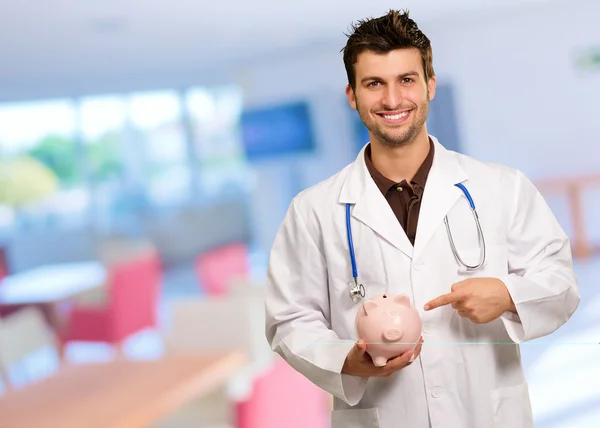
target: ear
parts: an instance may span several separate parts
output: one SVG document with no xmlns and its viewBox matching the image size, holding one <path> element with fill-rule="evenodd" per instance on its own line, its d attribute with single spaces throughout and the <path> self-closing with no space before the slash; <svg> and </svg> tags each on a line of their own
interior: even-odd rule
<svg viewBox="0 0 600 428">
<path fill-rule="evenodd" d="M 410 307 L 410 301 L 407 295 L 399 295 L 394 298 L 394 302 L 403 306 Z"/>
<path fill-rule="evenodd" d="M 432 76 L 427 83 L 428 92 L 430 101 L 434 99 L 436 91 L 436 87 L 437 83 L 436 78 L 435 76 Z"/>
<path fill-rule="evenodd" d="M 349 83 L 346 87 L 345 92 L 347 96 L 349 105 L 355 110 L 357 110 L 355 94 L 354 91 L 350 85 Z"/>
<path fill-rule="evenodd" d="M 378 307 L 377 303 L 371 300 L 368 300 L 364 303 L 363 308 L 366 315 L 369 315 L 369 312 L 373 311 L 374 309 Z"/>
</svg>

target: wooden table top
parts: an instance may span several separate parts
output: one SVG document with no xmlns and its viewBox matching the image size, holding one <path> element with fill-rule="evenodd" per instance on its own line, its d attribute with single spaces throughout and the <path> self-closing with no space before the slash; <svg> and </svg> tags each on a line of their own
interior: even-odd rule
<svg viewBox="0 0 600 428">
<path fill-rule="evenodd" d="M 11 392 L 0 398 L 0 427 L 5 428 L 45 428 L 49 427 L 72 428 L 137 428 L 146 427 L 194 399 L 208 393 L 225 383 L 229 377 L 247 362 L 246 355 L 239 351 L 217 355 L 177 356 L 166 356 L 157 360 L 145 361 L 116 360 L 106 363 L 81 364 L 66 366 L 54 376 L 20 390 Z"/>
<path fill-rule="evenodd" d="M 23 272 L 7 276 L 0 283 L 0 305 L 13 305 L 57 302 L 74 297 L 88 290 L 101 286 L 105 283 L 107 274 L 106 269 L 100 262 L 82 262 L 78 263 L 69 263 L 43 266 Z"/>
</svg>

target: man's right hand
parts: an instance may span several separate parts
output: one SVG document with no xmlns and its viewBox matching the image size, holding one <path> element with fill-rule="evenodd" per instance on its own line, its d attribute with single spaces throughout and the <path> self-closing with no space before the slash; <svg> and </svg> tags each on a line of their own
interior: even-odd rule
<svg viewBox="0 0 600 428">
<path fill-rule="evenodd" d="M 363 377 L 384 377 L 389 376 L 399 370 L 411 364 L 420 354 L 423 341 L 421 336 L 418 346 L 412 351 L 408 351 L 398 356 L 387 361 L 386 365 L 382 367 L 378 367 L 374 365 L 372 359 L 366 351 L 367 345 L 360 339 L 350 351 L 347 356 L 342 369 L 342 373 Z"/>
</svg>

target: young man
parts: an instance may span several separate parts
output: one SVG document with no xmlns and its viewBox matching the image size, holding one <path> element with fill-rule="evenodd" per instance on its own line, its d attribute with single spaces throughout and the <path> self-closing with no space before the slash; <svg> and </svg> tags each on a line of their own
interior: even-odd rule
<svg viewBox="0 0 600 428">
<path fill-rule="evenodd" d="M 504 166 L 482 162 L 448 150 L 426 131 L 426 118 L 436 87 L 430 42 L 407 13 L 390 11 L 387 15 L 357 23 L 343 50 L 348 79 L 346 94 L 369 131 L 370 140 L 355 161 L 334 176 L 295 196 L 275 240 L 269 262 L 266 304 L 266 335 L 272 349 L 303 375 L 335 397 L 332 428 L 373 427 L 478 427 L 533 427 L 527 383 L 521 365 L 519 343 L 552 333 L 569 319 L 580 302 L 568 241 L 542 197 L 521 172 Z M 384 294 L 407 294 L 419 312 L 423 323 L 423 343 L 377 368 L 365 350 L 367 345 L 355 335 L 355 316 L 368 297 Z M 349 291 L 361 283 L 365 287 L 363 300 Z"/>
</svg>

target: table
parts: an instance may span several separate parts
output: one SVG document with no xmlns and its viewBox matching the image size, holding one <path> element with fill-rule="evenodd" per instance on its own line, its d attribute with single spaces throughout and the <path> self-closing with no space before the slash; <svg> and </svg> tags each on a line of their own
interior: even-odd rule
<svg viewBox="0 0 600 428">
<path fill-rule="evenodd" d="M 246 354 L 237 351 L 218 354 L 164 356 L 157 360 L 139 361 L 117 359 L 107 363 L 100 363 L 66 366 L 54 376 L 20 390 L 11 392 L 0 398 L 0 427 L 5 428 L 45 428 L 49 427 L 72 428 L 142 428 L 159 421 L 173 411 L 193 400 L 209 393 L 221 385 L 248 361 Z"/>
<path fill-rule="evenodd" d="M 82 294 L 101 287 L 105 285 L 107 278 L 107 271 L 103 263 L 91 261 L 41 266 L 27 271 L 10 275 L 0 281 L 0 311 L 9 313 L 23 306 L 36 306 L 42 311 L 51 329 L 59 335 L 68 319 L 72 300 Z M 64 352 L 63 343 L 57 343 L 60 354 Z"/>
<path fill-rule="evenodd" d="M 49 303 L 59 302 L 76 296 L 91 289 L 101 286 L 105 283 L 107 274 L 104 266 L 98 262 L 78 262 L 43 266 L 20 273 L 13 274 L 6 277 L 0 282 L 0 305 L 15 305 Z"/>
</svg>

